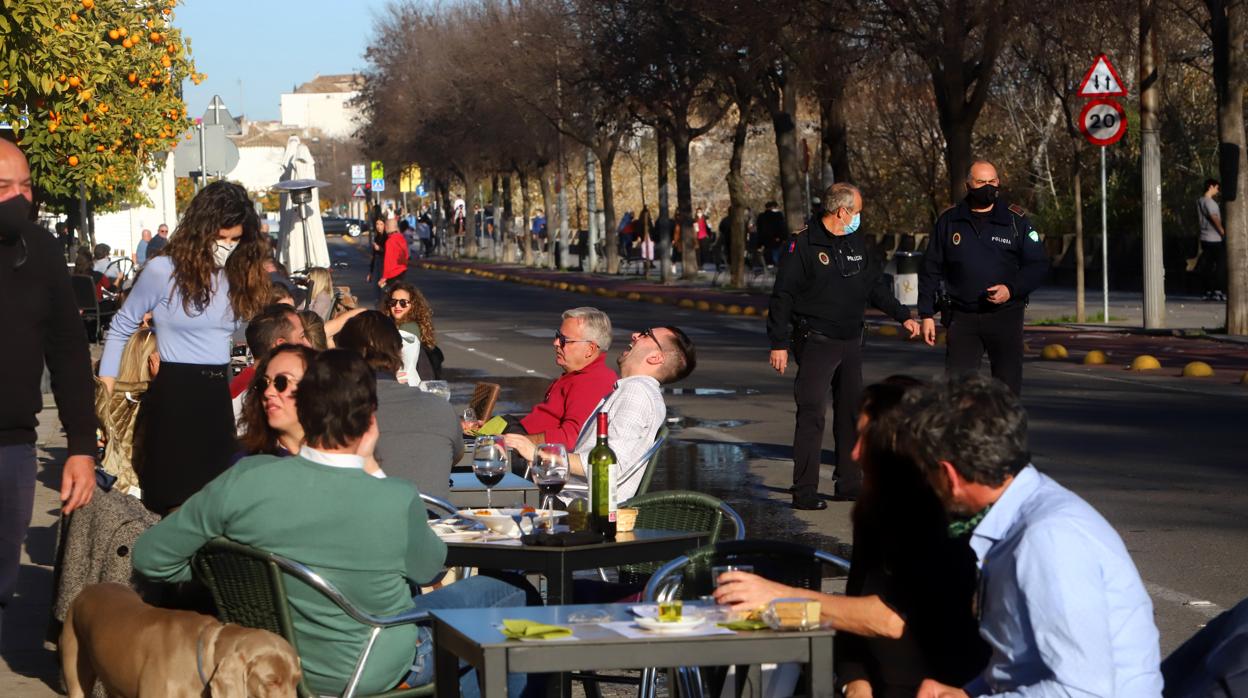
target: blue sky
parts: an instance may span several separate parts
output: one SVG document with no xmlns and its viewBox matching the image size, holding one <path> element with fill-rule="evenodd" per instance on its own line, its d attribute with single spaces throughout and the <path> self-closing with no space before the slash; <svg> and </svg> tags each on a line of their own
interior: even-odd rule
<svg viewBox="0 0 1248 698">
<path fill-rule="evenodd" d="M 189 37 L 197 69 L 208 76 L 198 87 L 187 80 L 184 89 L 190 117 L 202 116 L 214 93 L 220 95 L 233 116 L 244 114 L 255 120 L 278 120 L 280 94 L 318 74 L 348 73 L 364 67 L 363 51 L 372 30 L 374 16 L 388 4 L 384 0 L 185 0 L 175 9 L 174 22 Z"/>
</svg>

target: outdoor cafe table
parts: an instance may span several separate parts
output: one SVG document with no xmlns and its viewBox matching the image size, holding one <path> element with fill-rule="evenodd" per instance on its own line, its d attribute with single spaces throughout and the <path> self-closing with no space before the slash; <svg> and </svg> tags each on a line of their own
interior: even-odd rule
<svg viewBox="0 0 1248 698">
<path fill-rule="evenodd" d="M 448 542 L 446 565 L 452 567 L 475 567 L 489 569 L 518 570 L 543 574 L 547 582 L 547 604 L 566 604 L 572 602 L 572 576 L 574 571 L 648 562 L 665 562 L 707 543 L 706 532 L 637 529 L 631 532 L 619 534 L 617 540 L 567 547 L 524 545 L 521 541 L 512 539 L 465 542 Z"/>
<path fill-rule="evenodd" d="M 508 507 L 529 505 L 537 507 L 539 496 L 537 485 L 508 471 L 499 483 L 492 488 L 490 499 L 495 507 Z M 463 473 L 452 472 L 450 476 L 450 502 L 460 508 L 478 508 L 487 506 L 486 488 L 472 472 Z"/>
<path fill-rule="evenodd" d="M 572 623 L 573 617 L 602 617 L 614 621 L 632 620 L 629 604 L 431 610 L 434 623 L 435 670 L 437 677 L 458 676 L 459 659 L 475 667 L 482 683 L 484 698 L 506 697 L 508 673 L 546 673 L 681 666 L 726 666 L 749 667 L 748 671 L 737 670 L 738 682 L 748 679 L 760 686 L 760 664 L 790 662 L 806 664 L 804 695 L 825 698 L 834 696 L 832 660 L 834 631 L 821 629 L 803 632 L 779 632 L 767 630 L 711 635 L 687 634 L 658 634 L 642 639 L 631 639 L 596 623 Z M 503 619 L 524 619 L 571 627 L 575 640 L 519 641 L 505 639 L 500 630 Z M 437 697 L 450 698 L 458 695 L 459 682 L 437 679 Z M 555 695 L 567 691 L 567 681 L 555 680 L 549 688 Z"/>
</svg>

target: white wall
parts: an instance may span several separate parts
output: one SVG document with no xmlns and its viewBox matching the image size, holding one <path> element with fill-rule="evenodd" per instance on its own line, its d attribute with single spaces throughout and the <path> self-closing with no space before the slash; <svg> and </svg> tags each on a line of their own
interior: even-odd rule
<svg viewBox="0 0 1248 698">
<path fill-rule="evenodd" d="M 225 178 L 241 183 L 250 193 L 267 190 L 280 180 L 282 173 L 282 156 L 285 148 L 274 146 L 239 147 L 239 163 Z"/>
<path fill-rule="evenodd" d="M 170 152 L 162 170 L 144 179 L 139 189 L 150 199 L 151 206 L 137 207 L 122 211 L 95 215 L 94 220 L 97 243 L 105 243 L 111 247 L 114 256 L 129 256 L 135 251 L 143 229 L 150 229 L 154 235 L 161 222 L 167 224 L 172 232 L 177 223 L 174 165 L 174 158 Z"/>
<path fill-rule="evenodd" d="M 357 108 L 349 106 L 349 102 L 359 95 L 357 91 L 343 93 L 292 93 L 282 94 L 280 100 L 281 120 L 283 124 L 319 129 L 327 136 L 333 138 L 350 138 L 359 124 L 360 113 Z"/>
</svg>

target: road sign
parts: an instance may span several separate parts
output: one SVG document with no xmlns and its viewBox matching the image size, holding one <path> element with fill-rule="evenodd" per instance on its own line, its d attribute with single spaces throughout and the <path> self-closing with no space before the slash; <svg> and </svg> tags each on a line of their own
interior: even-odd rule
<svg viewBox="0 0 1248 698">
<path fill-rule="evenodd" d="M 368 179 L 366 171 L 366 166 L 362 164 L 353 164 L 351 167 L 351 184 L 364 184 L 368 182 Z"/>
<path fill-rule="evenodd" d="M 219 125 L 204 125 L 203 171 L 209 175 L 228 174 L 239 164 L 239 151 L 236 145 L 226 137 L 224 127 Z M 190 177 L 192 172 L 201 172 L 201 156 L 199 128 L 194 128 L 189 131 L 191 138 L 182 140 L 174 150 L 175 160 L 175 177 Z"/>
<path fill-rule="evenodd" d="M 410 165 L 402 170 L 400 177 L 400 193 L 410 193 L 415 192 L 422 180 L 422 176 L 421 171 L 418 165 Z"/>
<path fill-rule="evenodd" d="M 1089 102 L 1082 110 L 1079 121 L 1081 131 L 1090 143 L 1097 146 L 1106 146 L 1114 144 L 1125 135 L 1127 128 L 1127 121 L 1125 111 L 1117 101 L 1110 99 L 1099 99 Z"/>
<path fill-rule="evenodd" d="M 361 183 L 356 183 L 353 188 L 352 196 L 355 198 L 366 198 L 365 187 Z"/>
<path fill-rule="evenodd" d="M 375 180 L 382 179 L 385 177 L 383 161 L 371 161 L 371 179 Z"/>
<path fill-rule="evenodd" d="M 241 135 L 242 131 L 238 121 L 232 116 L 219 96 L 214 96 L 201 119 L 205 125 L 223 126 L 225 135 Z"/>
<path fill-rule="evenodd" d="M 385 181 L 383 177 L 379 179 L 373 179 L 371 183 L 371 190 L 375 192 L 381 192 L 385 190 Z"/>
<path fill-rule="evenodd" d="M 1123 96 L 1127 95 L 1125 85 L 1114 67 L 1105 54 L 1101 54 L 1085 75 L 1079 89 L 1079 97 L 1100 97 Z"/>
</svg>

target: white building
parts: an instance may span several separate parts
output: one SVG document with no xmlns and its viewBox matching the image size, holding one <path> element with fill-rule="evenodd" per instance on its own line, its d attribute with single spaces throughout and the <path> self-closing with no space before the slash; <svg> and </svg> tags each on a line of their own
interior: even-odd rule
<svg viewBox="0 0 1248 698">
<path fill-rule="evenodd" d="M 351 138 L 362 122 L 360 110 L 349 103 L 359 95 L 362 77 L 354 74 L 318 76 L 296 88 L 294 92 L 282 94 L 280 102 L 281 122 L 286 125 L 317 129 L 327 137 L 345 139 Z"/>
<path fill-rule="evenodd" d="M 109 244 L 114 257 L 120 256 L 129 257 L 136 249 L 144 229 L 150 230 L 154 235 L 160 223 L 167 224 L 172 232 L 178 221 L 176 210 L 176 182 L 174 172 L 174 156 L 170 152 L 162 169 L 144 179 L 139 190 L 147 196 L 151 205 L 132 207 L 120 211 L 108 213 L 98 213 L 94 215 L 95 236 L 96 242 Z"/>
<path fill-rule="evenodd" d="M 227 178 L 240 184 L 254 194 L 267 191 L 280 179 L 283 171 L 282 158 L 288 139 L 291 135 L 303 137 L 307 134 L 303 129 L 281 125 L 274 122 L 245 122 L 243 135 L 232 138 L 239 151 L 239 161 L 237 166 L 227 174 Z"/>
</svg>

